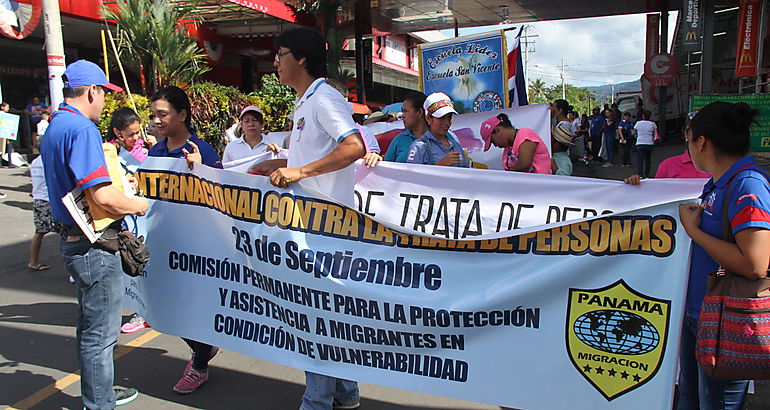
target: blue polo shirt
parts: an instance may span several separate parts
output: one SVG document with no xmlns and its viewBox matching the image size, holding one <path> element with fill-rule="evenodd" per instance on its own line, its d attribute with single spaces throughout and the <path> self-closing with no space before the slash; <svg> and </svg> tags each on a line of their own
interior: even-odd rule
<svg viewBox="0 0 770 410">
<path fill-rule="evenodd" d="M 392 141 L 385 155 L 384 160 L 386 161 L 406 163 L 410 148 L 413 141 L 417 138 L 412 131 L 407 129 L 407 130 L 397 135 Z"/>
<path fill-rule="evenodd" d="M 715 182 L 711 178 L 704 188 L 701 199 L 705 206 L 701 217 L 700 228 L 710 235 L 722 238 L 722 207 L 727 204 L 731 227 L 734 234 L 744 229 L 751 228 L 770 229 L 770 189 L 765 172 L 757 166 L 753 156 L 746 156 L 737 161 Z M 701 246 L 693 241 L 692 248 L 688 290 L 686 300 L 686 313 L 695 318 L 698 318 L 707 285 L 707 276 L 718 269 L 719 265 Z M 730 197 L 726 198 L 731 185 Z"/>
<path fill-rule="evenodd" d="M 618 125 L 618 129 L 622 128 L 622 134 L 625 139 L 628 139 L 633 137 L 632 133 L 633 125 L 630 121 L 628 121 L 622 120 Z"/>
<path fill-rule="evenodd" d="M 453 165 L 456 167 L 463 167 L 468 168 L 470 165 L 467 158 L 464 153 L 462 147 L 453 133 L 450 132 L 446 135 L 451 145 L 447 149 L 443 143 L 439 141 L 428 131 L 422 136 L 412 142 L 406 163 L 410 163 L 434 165 L 445 157 L 450 152 L 460 152 L 460 164 Z"/>
<path fill-rule="evenodd" d="M 223 168 L 221 160 L 219 156 L 213 147 L 198 137 L 194 131 L 190 131 L 191 133 L 190 141 L 197 145 L 200 150 L 203 164 L 215 168 Z M 186 158 L 183 149 L 187 149 L 188 152 L 193 152 L 193 147 L 188 143 L 182 146 L 169 152 L 167 144 L 167 139 L 164 139 L 157 143 L 150 149 L 148 154 L 149 156 L 158 157 Z"/>
<path fill-rule="evenodd" d="M 603 115 L 599 114 L 600 115 L 593 116 L 590 121 L 590 131 L 591 135 L 598 135 L 602 130 L 602 129 L 606 124 L 606 119 Z"/>
<path fill-rule="evenodd" d="M 111 183 L 105 160 L 102 144 L 102 136 L 94 123 L 83 115 L 73 106 L 66 104 L 61 104 L 59 109 L 53 115 L 48 129 L 40 147 L 48 190 L 52 215 L 54 219 L 68 225 L 76 224 L 60 199 L 76 187 L 85 190 L 100 184 Z"/>
</svg>

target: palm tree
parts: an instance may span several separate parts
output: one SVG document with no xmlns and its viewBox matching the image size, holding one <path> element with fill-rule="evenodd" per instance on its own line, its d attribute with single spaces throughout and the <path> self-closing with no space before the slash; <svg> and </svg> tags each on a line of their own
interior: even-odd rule
<svg viewBox="0 0 770 410">
<path fill-rule="evenodd" d="M 164 86 L 171 85 L 188 85 L 210 69 L 205 63 L 206 54 L 202 52 L 195 39 L 188 37 L 186 27 L 180 22 L 191 20 L 194 7 L 188 4 L 179 3 L 171 4 L 165 0 L 117 0 L 117 9 L 103 8 L 103 17 L 117 21 L 119 58 L 139 74 L 145 94 L 149 94 Z"/>
<path fill-rule="evenodd" d="M 529 82 L 529 96 L 530 100 L 538 102 L 547 102 L 547 96 L 548 88 L 544 81 L 540 78 L 537 78 Z"/>
</svg>

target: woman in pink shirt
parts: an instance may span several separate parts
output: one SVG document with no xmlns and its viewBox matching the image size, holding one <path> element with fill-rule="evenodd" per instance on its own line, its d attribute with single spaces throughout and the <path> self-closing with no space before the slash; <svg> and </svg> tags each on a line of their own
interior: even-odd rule
<svg viewBox="0 0 770 410">
<path fill-rule="evenodd" d="M 670 157 L 661 162 L 656 173 L 655 178 L 709 178 L 712 176 L 709 173 L 698 171 L 695 167 L 689 154 L 689 151 L 685 150 L 686 151 L 682 154 Z"/>
<path fill-rule="evenodd" d="M 492 144 L 503 149 L 502 163 L 505 170 L 510 171 L 526 172 L 544 174 L 551 174 L 551 161 L 549 152 L 542 140 L 535 131 L 527 128 L 514 128 L 506 114 L 502 113 L 495 117 L 490 118 L 482 123 L 480 133 L 485 143 L 483 151 L 488 151 Z"/>
</svg>

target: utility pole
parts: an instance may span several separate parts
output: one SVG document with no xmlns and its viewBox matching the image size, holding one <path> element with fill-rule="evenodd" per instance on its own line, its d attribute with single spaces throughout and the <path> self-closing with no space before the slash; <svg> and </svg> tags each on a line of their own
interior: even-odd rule
<svg viewBox="0 0 770 410">
<path fill-rule="evenodd" d="M 525 82 L 525 88 L 528 96 L 530 94 L 528 89 L 529 85 L 528 66 L 528 54 L 535 51 L 534 47 L 530 49 L 529 45 L 535 45 L 535 40 L 530 41 L 529 39 L 532 38 L 533 39 L 539 37 L 538 35 L 529 35 L 528 32 L 535 27 L 531 25 L 525 25 L 523 29 L 523 34 L 520 40 L 520 49 L 523 55 L 524 74 Z"/>
<path fill-rule="evenodd" d="M 561 63 L 561 73 L 560 73 L 562 84 L 562 99 L 566 100 L 566 93 L 565 84 L 564 71 L 565 67 L 564 65 L 564 61 L 562 58 Z"/>
<path fill-rule="evenodd" d="M 47 57 L 49 88 L 50 102 L 49 106 L 51 110 L 56 110 L 63 101 L 63 83 L 62 76 L 65 70 L 65 59 L 61 26 L 60 10 L 58 0 L 43 0 L 42 4 L 45 29 L 45 42 Z"/>
<path fill-rule="evenodd" d="M 615 102 L 615 85 L 613 82 L 611 85 L 612 94 L 611 97 L 611 103 L 614 104 Z"/>
</svg>

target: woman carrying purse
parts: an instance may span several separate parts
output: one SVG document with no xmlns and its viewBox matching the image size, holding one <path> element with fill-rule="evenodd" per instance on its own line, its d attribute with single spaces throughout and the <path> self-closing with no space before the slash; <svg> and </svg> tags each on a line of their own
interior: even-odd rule
<svg viewBox="0 0 770 410">
<path fill-rule="evenodd" d="M 770 259 L 770 190 L 766 174 L 756 163 L 754 157 L 746 155 L 749 149 L 749 128 L 758 112 L 744 103 L 713 102 L 692 115 L 686 134 L 688 149 L 695 167 L 700 171 L 713 175 L 704 187 L 700 205 L 695 203 L 679 205 L 680 222 L 693 242 L 684 320 L 680 348 L 679 410 L 692 409 L 741 409 L 744 405 L 748 384 L 748 380 L 719 380 L 711 378 L 698 363 L 695 356 L 701 307 L 707 290 L 708 275 L 723 267 L 734 274 L 753 280 L 765 277 Z M 722 239 L 723 215 L 727 215 L 735 242 Z"/>
</svg>

